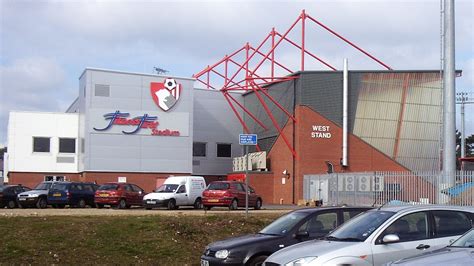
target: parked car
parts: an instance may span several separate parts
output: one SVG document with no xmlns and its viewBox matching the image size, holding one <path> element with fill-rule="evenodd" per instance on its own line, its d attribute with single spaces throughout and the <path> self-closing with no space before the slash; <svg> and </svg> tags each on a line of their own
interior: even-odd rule
<svg viewBox="0 0 474 266">
<path fill-rule="evenodd" d="M 98 186 L 93 183 L 71 182 L 55 182 L 51 187 L 48 193 L 47 202 L 54 207 L 59 208 L 63 208 L 67 205 L 74 207 L 84 208 L 87 204 L 92 207 L 95 206 L 94 199 L 95 192 Z"/>
<path fill-rule="evenodd" d="M 133 205 L 142 206 L 143 202 L 143 198 L 145 194 L 145 191 L 137 185 L 129 183 L 115 183 L 107 183 L 100 186 L 95 193 L 95 201 L 97 208 L 101 208 L 105 205 L 110 205 L 116 207 L 120 209 L 129 208 Z"/>
<path fill-rule="evenodd" d="M 233 211 L 239 207 L 245 207 L 245 190 L 246 184 L 238 181 L 215 181 L 210 183 L 206 190 L 203 193 L 203 202 L 204 208 L 208 210 L 214 207 L 218 206 L 223 207 L 227 207 Z M 257 210 L 261 208 L 262 204 L 262 200 L 261 196 L 257 194 L 253 188 L 249 186 L 248 201 L 248 206 L 253 208 Z"/>
<path fill-rule="evenodd" d="M 155 207 L 166 207 L 169 209 L 176 209 L 180 206 L 192 206 L 196 209 L 202 208 L 202 194 L 206 186 L 204 177 L 200 176 L 169 176 L 162 185 L 152 193 L 145 195 L 143 199 L 143 203 L 146 209 L 149 210 Z"/>
<path fill-rule="evenodd" d="M 297 244 L 281 250 L 268 257 L 264 265 L 343 265 L 381 265 L 388 262 L 444 247 L 471 228 L 474 215 L 474 207 L 438 206 L 434 205 L 416 206 L 407 206 L 385 207 L 368 211 L 354 218 L 331 233 L 322 240 L 309 241 Z"/>
<path fill-rule="evenodd" d="M 260 265 L 268 256 L 282 248 L 307 240 L 323 237 L 336 227 L 359 214 L 370 209 L 365 207 L 329 207 L 327 208 L 308 208 L 296 210 L 282 216 L 264 228 L 257 234 L 235 237 L 209 244 L 205 249 L 204 253 L 201 257 L 201 265 Z"/>
<path fill-rule="evenodd" d="M 49 181 L 45 181 L 40 183 L 32 190 L 18 194 L 17 198 L 19 206 L 20 207 L 29 207 L 46 208 L 47 206 L 47 197 L 49 189 L 53 183 L 53 182 Z"/>
<path fill-rule="evenodd" d="M 413 266 L 418 265 L 442 266 L 449 265 L 474 265 L 474 259 L 473 255 L 474 251 L 474 229 L 471 229 L 457 240 L 450 245 L 444 248 L 438 250 L 407 258 L 388 264 L 389 265 Z"/>
<path fill-rule="evenodd" d="M 20 193 L 31 190 L 30 188 L 20 185 L 7 185 L 5 186 L 0 186 L 0 208 L 4 208 L 6 205 L 6 207 L 11 209 L 12 208 L 18 207 L 17 199 L 17 195 Z"/>
</svg>

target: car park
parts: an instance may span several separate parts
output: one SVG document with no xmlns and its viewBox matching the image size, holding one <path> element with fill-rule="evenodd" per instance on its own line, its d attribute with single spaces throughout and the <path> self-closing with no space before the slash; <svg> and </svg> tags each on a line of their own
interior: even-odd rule
<svg viewBox="0 0 474 266">
<path fill-rule="evenodd" d="M 389 266 L 404 266 L 427 265 L 433 266 L 456 265 L 474 265 L 474 229 L 472 229 L 466 233 L 447 247 L 438 250 L 407 258 L 396 261 L 392 263 L 386 264 Z"/>
<path fill-rule="evenodd" d="M 270 255 L 280 249 L 307 240 L 319 238 L 324 236 L 338 226 L 359 214 L 372 208 L 367 207 L 329 207 L 325 208 L 307 208 L 296 210 L 282 216 L 264 228 L 257 234 L 235 237 L 209 244 L 205 249 L 204 253 L 201 257 L 201 265 L 259 265 Z"/>
<path fill-rule="evenodd" d="M 147 194 L 143 198 L 143 204 L 147 210 L 157 207 L 166 207 L 171 210 L 179 208 L 181 206 L 194 206 L 195 209 L 202 209 L 202 194 L 206 186 L 204 177 L 200 176 L 171 176 L 166 179 L 164 183 L 152 193 Z"/>
<path fill-rule="evenodd" d="M 45 181 L 40 183 L 35 187 L 32 190 L 20 193 L 17 197 L 19 207 L 27 207 L 46 208 L 47 206 L 47 197 L 49 189 L 53 183 L 53 182 L 49 181 Z"/>
<path fill-rule="evenodd" d="M 297 244 L 281 250 L 268 257 L 264 265 L 268 266 L 275 265 L 337 265 L 341 264 L 354 265 L 381 265 L 388 262 L 442 248 L 467 231 L 472 228 L 472 221 L 474 217 L 474 207 L 438 206 L 432 205 L 405 206 L 383 207 L 368 211 L 356 217 L 335 230 L 322 240 L 314 240 Z"/>
<path fill-rule="evenodd" d="M 20 193 L 31 190 L 30 188 L 20 185 L 7 185 L 5 186 L 0 186 L 0 208 L 4 208 L 5 206 L 8 208 L 14 208 L 18 207 L 17 196 Z"/>
<path fill-rule="evenodd" d="M 91 206 L 91 207 L 95 206 L 94 198 L 95 192 L 98 186 L 93 183 L 71 182 L 55 182 L 51 187 L 48 193 L 48 197 L 47 198 L 48 204 L 52 205 L 53 207 L 62 208 L 66 206 L 83 208 L 87 205 Z"/>
<path fill-rule="evenodd" d="M 120 209 L 129 208 L 133 205 L 139 206 L 143 206 L 143 196 L 145 195 L 145 191 L 137 185 L 129 183 L 122 183 L 110 182 L 112 183 L 107 183 L 100 186 L 95 193 L 95 201 L 97 208 L 101 208 L 105 205 L 109 205 Z"/>
<path fill-rule="evenodd" d="M 231 210 L 235 210 L 239 207 L 245 207 L 246 197 L 246 187 L 245 183 L 237 181 L 215 181 L 210 183 L 206 190 L 203 193 L 203 206 L 207 211 L 213 207 L 227 207 Z M 257 194 L 253 188 L 249 186 L 248 201 L 248 206 L 257 210 L 261 208 L 263 201 L 261 196 Z"/>
</svg>

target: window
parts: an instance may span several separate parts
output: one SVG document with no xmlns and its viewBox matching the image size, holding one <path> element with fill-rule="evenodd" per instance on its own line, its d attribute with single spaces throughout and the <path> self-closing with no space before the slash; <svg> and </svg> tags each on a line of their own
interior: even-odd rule
<svg viewBox="0 0 474 266">
<path fill-rule="evenodd" d="M 63 176 L 45 176 L 44 179 L 44 181 L 64 181 L 65 179 L 65 177 Z"/>
<path fill-rule="evenodd" d="M 401 242 L 420 240 L 429 238 L 428 229 L 428 217 L 426 212 L 418 212 L 409 214 L 400 218 L 394 222 L 382 233 L 377 242 L 381 244 L 381 239 L 386 235 L 390 234 L 394 234 L 398 236 Z"/>
<path fill-rule="evenodd" d="M 142 189 L 136 185 L 132 184 L 131 184 L 133 191 L 138 192 L 143 192 L 143 189 Z"/>
<path fill-rule="evenodd" d="M 75 139 L 73 138 L 60 138 L 59 141 L 59 153 L 75 153 Z"/>
<path fill-rule="evenodd" d="M 461 212 L 451 211 L 433 211 L 433 215 L 435 220 L 435 224 L 438 237 L 445 237 L 459 235 L 463 234 L 471 228 L 471 222 L 465 213 Z"/>
<path fill-rule="evenodd" d="M 337 213 L 333 212 L 331 213 L 325 213 L 314 216 L 299 228 L 298 232 L 308 232 L 310 238 L 314 238 L 321 237 L 327 234 L 334 229 L 337 225 Z"/>
<path fill-rule="evenodd" d="M 33 137 L 33 152 L 50 152 L 50 138 L 44 137 Z"/>
<path fill-rule="evenodd" d="M 221 157 L 230 158 L 232 154 L 231 151 L 231 144 L 219 144 L 218 142 L 217 147 L 217 157 Z"/>
<path fill-rule="evenodd" d="M 206 155 L 206 143 L 202 142 L 194 142 L 193 145 L 193 156 L 198 157 L 205 157 Z"/>
<path fill-rule="evenodd" d="M 238 191 L 240 191 L 245 192 L 245 188 L 243 184 L 239 183 L 237 183 L 236 186 Z"/>
<path fill-rule="evenodd" d="M 345 211 L 343 212 L 344 222 L 345 222 L 351 219 L 356 216 L 362 212 L 364 211 L 362 210 L 347 210 L 349 211 Z"/>
<path fill-rule="evenodd" d="M 179 187 L 177 191 L 177 193 L 185 193 L 186 191 L 186 187 L 187 186 L 183 185 Z"/>
<path fill-rule="evenodd" d="M 110 96 L 110 86 L 108 85 L 95 84 L 95 94 L 93 95 L 97 96 L 108 97 Z"/>
</svg>

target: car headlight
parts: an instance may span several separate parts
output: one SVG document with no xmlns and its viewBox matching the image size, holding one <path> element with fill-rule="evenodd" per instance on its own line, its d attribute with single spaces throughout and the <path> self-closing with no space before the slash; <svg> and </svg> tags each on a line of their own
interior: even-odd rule
<svg viewBox="0 0 474 266">
<path fill-rule="evenodd" d="M 300 258 L 296 260 L 290 262 L 284 265 L 287 266 L 301 266 L 306 265 L 316 259 L 318 257 L 303 257 L 305 258 Z"/>
<path fill-rule="evenodd" d="M 37 197 L 40 195 L 36 194 L 30 194 L 27 196 L 32 197 Z"/>
<path fill-rule="evenodd" d="M 215 253 L 215 257 L 221 259 L 226 259 L 228 257 L 229 253 L 229 251 L 227 250 L 219 250 Z"/>
</svg>

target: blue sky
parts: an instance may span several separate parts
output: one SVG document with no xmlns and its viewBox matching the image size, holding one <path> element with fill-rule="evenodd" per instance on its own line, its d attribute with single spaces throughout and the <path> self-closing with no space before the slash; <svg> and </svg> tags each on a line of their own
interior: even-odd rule
<svg viewBox="0 0 474 266">
<path fill-rule="evenodd" d="M 13 110 L 64 111 L 77 96 L 79 76 L 86 67 L 94 67 L 127 71 L 151 73 L 154 65 L 170 71 L 169 75 L 189 77 L 248 42 L 256 46 L 273 27 L 283 33 L 304 9 L 309 14 L 356 43 L 395 69 L 439 69 L 440 61 L 440 4 L 438 0 L 372 1 L 206 1 L 46 1 L 0 0 L 0 144 L 6 144 L 8 112 Z M 456 69 L 463 69 L 463 76 L 456 80 L 457 90 L 474 92 L 474 0 L 457 0 L 456 5 Z M 313 33 L 308 33 L 310 49 L 341 69 L 343 57 L 349 57 L 351 69 L 383 69 L 346 46 L 330 35 L 315 28 Z M 474 134 L 474 104 L 466 107 L 467 134 Z M 291 62 L 295 60 L 295 55 L 283 50 L 281 56 Z M 314 64 L 313 69 L 325 69 Z"/>
</svg>

